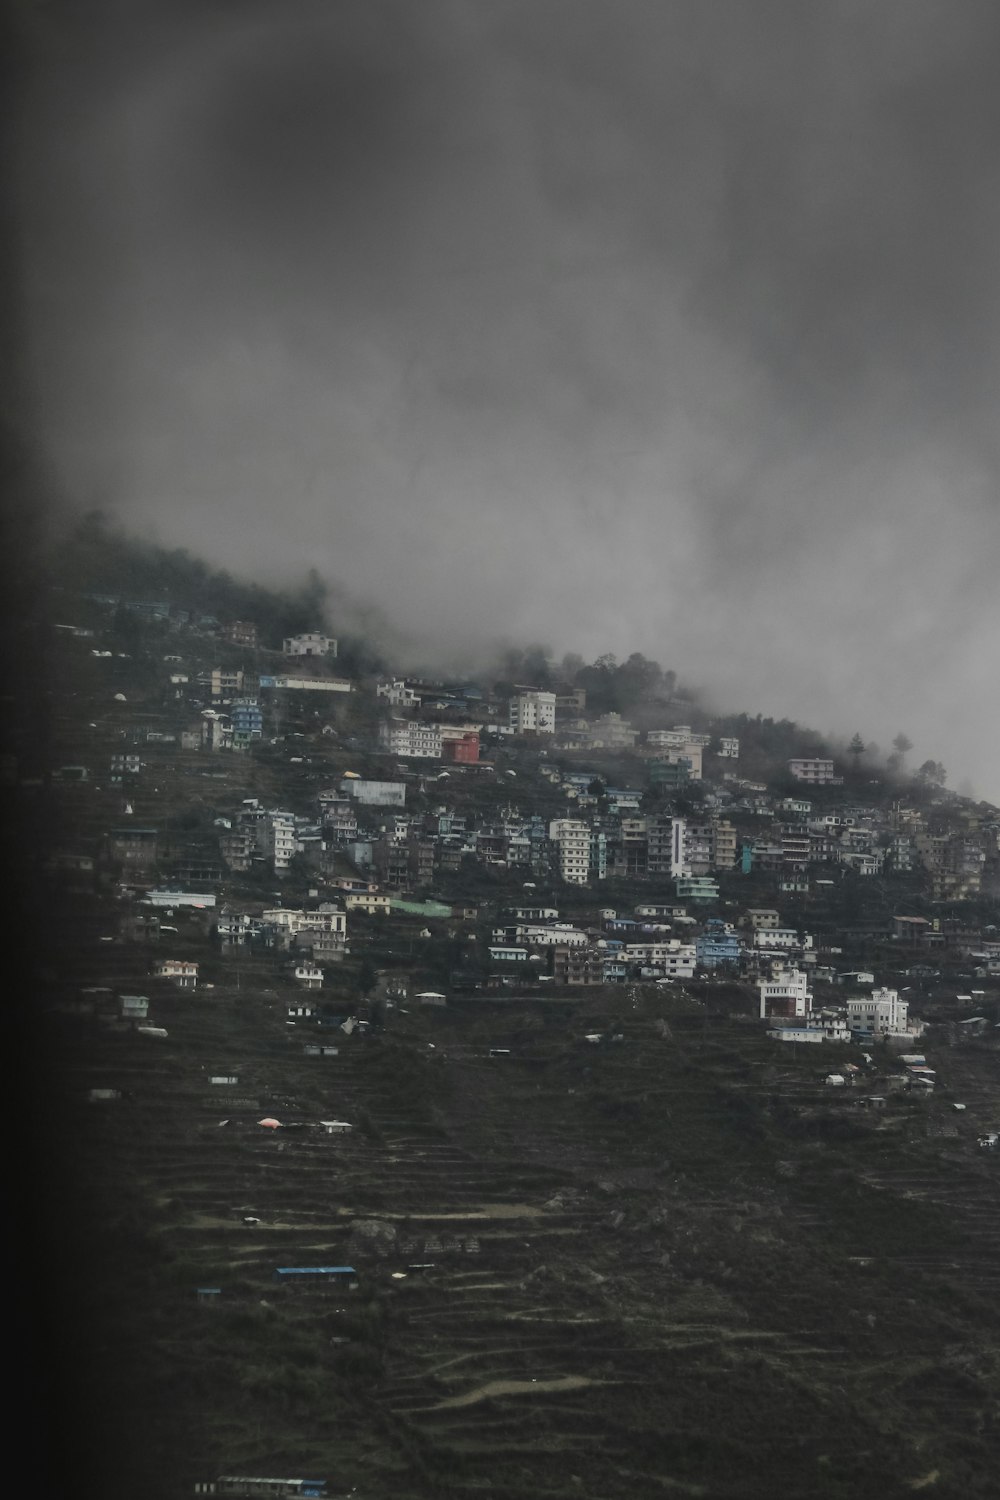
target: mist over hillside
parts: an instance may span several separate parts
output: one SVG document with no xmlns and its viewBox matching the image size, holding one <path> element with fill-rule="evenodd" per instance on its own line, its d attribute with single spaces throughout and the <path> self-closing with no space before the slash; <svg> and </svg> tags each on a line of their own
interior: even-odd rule
<svg viewBox="0 0 1000 1500">
<path fill-rule="evenodd" d="M 108 507 L 143 532 L 236 572 L 285 586 L 313 568 L 410 642 L 413 658 L 474 659 L 499 639 L 681 662 L 718 703 L 821 723 L 848 722 L 885 744 L 900 726 L 983 793 L 1000 798 L 995 756 L 1000 710 L 989 686 L 1000 651 L 996 598 L 997 390 L 997 8 L 968 0 L 896 0 L 803 7 L 780 0 L 608 4 L 605 0 L 378 3 L 98 4 L 53 4 L 23 28 L 27 70 L 16 100 L 16 207 L 24 265 L 21 303 L 32 430 L 58 487 L 82 508 Z"/>
</svg>

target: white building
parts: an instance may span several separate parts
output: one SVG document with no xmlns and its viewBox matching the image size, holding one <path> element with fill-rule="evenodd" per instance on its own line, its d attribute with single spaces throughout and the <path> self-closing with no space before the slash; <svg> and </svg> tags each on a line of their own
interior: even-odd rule
<svg viewBox="0 0 1000 1500">
<path fill-rule="evenodd" d="M 267 813 L 266 832 L 266 853 L 273 862 L 273 867 L 276 872 L 286 870 L 297 847 L 294 815 L 286 812 L 276 811 Z"/>
<path fill-rule="evenodd" d="M 847 1019 L 851 1032 L 879 1036 L 894 1033 L 905 1033 L 907 1029 L 908 1002 L 900 999 L 898 992 L 891 989 L 882 988 L 874 990 L 868 998 L 847 1000 Z"/>
<path fill-rule="evenodd" d="M 303 930 L 316 931 L 342 936 L 346 935 L 346 917 L 344 912 L 332 903 L 322 903 L 317 909 L 308 911 L 300 909 L 274 908 L 262 911 L 261 922 L 279 928 L 293 934 Z"/>
<path fill-rule="evenodd" d="M 798 1019 L 804 1018 L 811 1013 L 812 996 L 808 989 L 808 975 L 796 968 L 776 974 L 773 978 L 759 981 L 758 985 L 760 1000 L 759 1017 L 763 1019 L 774 1016 Z"/>
<path fill-rule="evenodd" d="M 384 699 L 393 707 L 408 709 L 416 708 L 420 702 L 420 697 L 416 690 L 408 686 L 404 680 L 384 680 L 377 683 L 376 695 Z"/>
<path fill-rule="evenodd" d="M 738 738 L 732 737 L 720 737 L 719 749 L 716 753 L 721 758 L 725 758 L 738 759 L 740 743 Z"/>
<path fill-rule="evenodd" d="M 293 972 L 295 980 L 304 988 L 308 990 L 317 990 L 322 987 L 323 977 L 322 970 L 315 964 L 308 960 L 303 960 L 296 964 Z"/>
<path fill-rule="evenodd" d="M 832 759 L 814 758 L 793 758 L 788 761 L 789 772 L 797 780 L 813 784 L 829 784 L 836 780 L 834 773 L 834 763 Z"/>
<path fill-rule="evenodd" d="M 554 693 L 535 690 L 521 690 L 511 699 L 509 709 L 509 728 L 513 734 L 535 733 L 555 734 L 556 697 Z"/>
<path fill-rule="evenodd" d="M 568 883 L 586 885 L 588 880 L 590 853 L 591 830 L 585 821 L 571 819 L 557 819 L 549 824 L 549 839 L 557 847 L 560 877 Z"/>
<path fill-rule="evenodd" d="M 404 758 L 419 758 L 442 759 L 442 738 L 439 726 L 394 718 L 379 725 L 379 743 L 381 748 L 396 756 Z"/>
<path fill-rule="evenodd" d="M 170 959 L 159 962 L 156 966 L 155 971 L 156 977 L 168 979 L 180 988 L 193 989 L 197 986 L 199 966 L 197 962 L 190 962 Z"/>
<path fill-rule="evenodd" d="M 282 649 L 285 656 L 337 656 L 337 640 L 316 632 L 307 632 L 284 639 Z"/>
<path fill-rule="evenodd" d="M 765 929 L 756 930 L 753 935 L 754 946 L 759 949 L 766 950 L 781 950 L 786 951 L 806 946 L 795 929 L 774 927 Z"/>
<path fill-rule="evenodd" d="M 689 726 L 681 725 L 671 729 L 653 730 L 647 731 L 646 740 L 647 745 L 656 750 L 671 750 L 685 751 L 689 748 L 702 748 L 710 744 L 711 736 L 707 734 L 694 733 Z"/>
</svg>

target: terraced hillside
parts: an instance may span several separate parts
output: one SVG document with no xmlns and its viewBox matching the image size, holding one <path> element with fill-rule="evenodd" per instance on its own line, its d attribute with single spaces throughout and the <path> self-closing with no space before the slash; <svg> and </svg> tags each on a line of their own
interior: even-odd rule
<svg viewBox="0 0 1000 1500">
<path fill-rule="evenodd" d="M 1000 1461 L 999 1200 L 995 1156 L 976 1147 L 977 1116 L 957 1117 L 944 1097 L 864 1112 L 850 1090 L 831 1096 L 815 1058 L 779 1058 L 749 1023 L 710 1018 L 692 1001 L 634 990 L 572 1002 L 478 1002 L 392 1017 L 380 1035 L 335 1034 L 336 1056 L 306 1055 L 314 1033 L 288 1027 L 277 995 L 224 989 L 156 1000 L 161 1039 L 53 1015 L 46 1031 L 46 1114 L 59 1150 L 52 1167 L 53 1233 L 73 1246 L 72 1263 L 54 1297 L 83 1414 L 81 1455 L 103 1496 L 177 1500 L 217 1473 L 324 1473 L 333 1492 L 368 1497 L 604 1497 L 671 1492 L 720 1497 L 904 1495 L 923 1486 L 939 1497 L 991 1496 Z M 963 1091 L 985 1111 L 995 1102 L 996 1051 L 948 1053 Z M 272 1273 L 284 1266 L 354 1266 L 357 1285 L 277 1286 Z M 320 1120 L 350 1121 L 351 1133 L 326 1134 Z M 90 1101 L 93 1087 L 121 1090 L 121 1098 Z"/>
</svg>

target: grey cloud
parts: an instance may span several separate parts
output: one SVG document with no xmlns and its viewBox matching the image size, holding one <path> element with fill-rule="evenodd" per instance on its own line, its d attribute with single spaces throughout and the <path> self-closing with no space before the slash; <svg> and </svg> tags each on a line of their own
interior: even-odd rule
<svg viewBox="0 0 1000 1500">
<path fill-rule="evenodd" d="M 67 492 L 91 504 L 96 492 L 137 524 L 243 569 L 282 579 L 315 563 L 415 635 L 413 650 L 449 651 L 516 634 L 587 652 L 645 650 L 732 706 L 842 724 L 886 743 L 904 727 L 919 747 L 1000 799 L 991 746 L 1000 726 L 991 680 L 1000 651 L 996 602 L 999 95 L 994 85 L 1000 11 L 972 0 L 844 0 L 808 7 L 786 0 L 534 0 L 524 3 L 107 4 L 57 9 L 23 105 L 22 210 L 28 266 L 25 291 L 39 436 Z"/>
</svg>

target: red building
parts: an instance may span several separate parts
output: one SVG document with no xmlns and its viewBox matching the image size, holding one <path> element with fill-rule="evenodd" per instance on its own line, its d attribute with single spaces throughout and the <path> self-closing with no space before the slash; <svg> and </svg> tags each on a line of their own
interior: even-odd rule
<svg viewBox="0 0 1000 1500">
<path fill-rule="evenodd" d="M 442 739 L 442 751 L 444 759 L 457 763 L 477 763 L 479 759 L 480 743 L 479 734 L 475 732 L 468 732 L 459 737 Z"/>
</svg>

